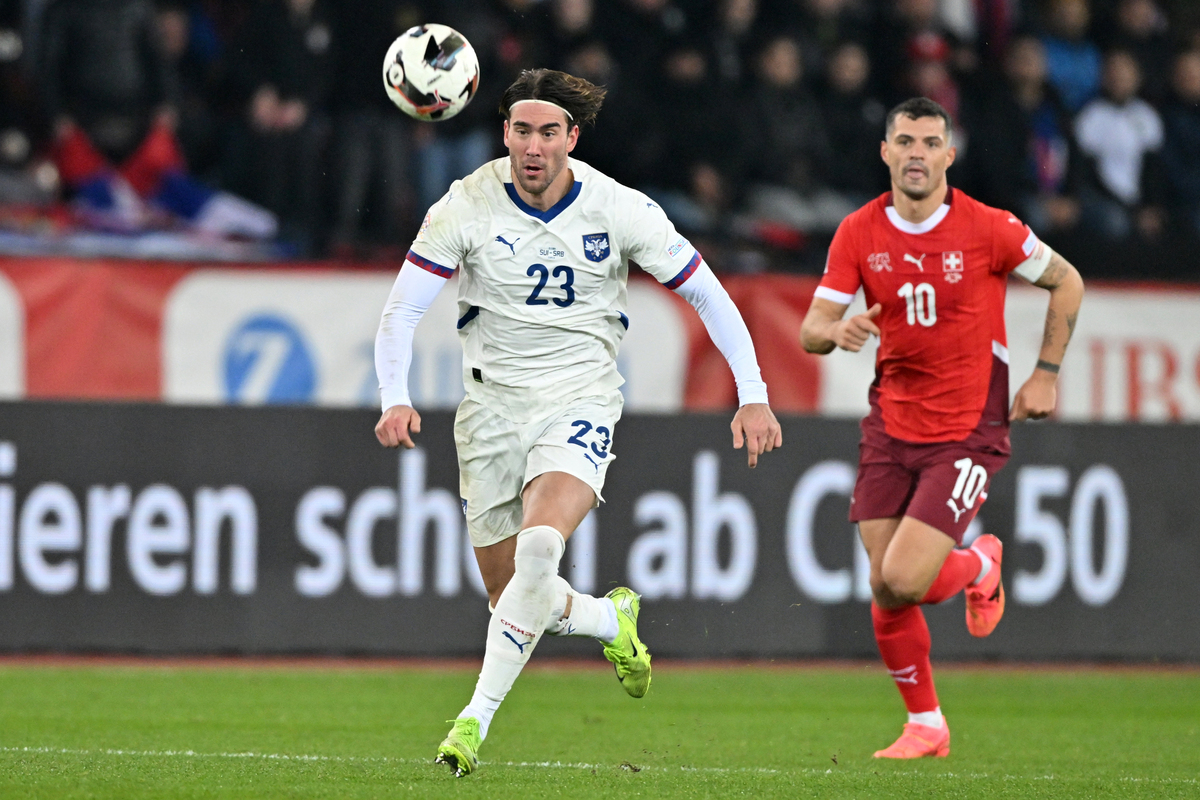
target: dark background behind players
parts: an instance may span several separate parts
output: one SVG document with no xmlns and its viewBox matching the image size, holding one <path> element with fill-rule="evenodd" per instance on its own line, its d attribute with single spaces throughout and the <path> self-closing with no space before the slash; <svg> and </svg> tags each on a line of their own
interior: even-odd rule
<svg viewBox="0 0 1200 800">
<path fill-rule="evenodd" d="M 378 258 L 403 250 L 427 206 L 450 180 L 500 153 L 494 134 L 496 91 L 522 68 L 537 65 L 579 71 L 613 87 L 599 127 L 584 134 L 578 156 L 665 202 L 719 270 L 820 271 L 831 230 L 840 215 L 886 185 L 886 173 L 862 144 L 879 137 L 879 111 L 912 94 L 928 94 L 957 113 L 960 156 L 949 180 L 985 202 L 1011 209 L 1029 220 L 1039 234 L 1096 276 L 1193 280 L 1200 276 L 1195 141 L 1200 140 L 1200 95 L 1188 73 L 1200 69 L 1200 5 L 1185 0 L 441 0 L 144 0 L 157 11 L 159 57 L 129 61 L 152 66 L 141 104 L 152 109 L 168 93 L 180 119 L 177 136 L 192 174 L 272 208 L 283 221 L 283 235 L 300 255 Z M 0 0 L 0 203 L 49 204 L 72 195 L 45 170 L 64 96 L 41 51 L 55 34 L 46 28 L 76 0 Z M 456 119 L 435 125 L 414 123 L 386 106 L 377 64 L 388 39 L 423 19 L 459 27 L 479 52 L 484 78 L 477 99 Z M 1164 134 L 1137 142 L 1138 193 L 1112 183 L 1111 155 L 1079 146 L 1079 118 L 1090 103 L 1112 116 L 1158 117 Z M 1114 52 L 1122 53 L 1108 72 L 1139 74 L 1132 93 L 1103 78 Z M 118 90 L 120 75 L 90 77 Z"/>
</svg>

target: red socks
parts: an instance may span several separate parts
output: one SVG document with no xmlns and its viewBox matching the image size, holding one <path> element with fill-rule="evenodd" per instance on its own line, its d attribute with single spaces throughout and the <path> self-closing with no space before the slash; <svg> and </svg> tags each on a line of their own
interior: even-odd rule
<svg viewBox="0 0 1200 800">
<path fill-rule="evenodd" d="M 876 639 L 881 655 L 903 698 L 908 712 L 915 713 L 933 711 L 939 707 L 929 657 L 931 640 L 924 616 L 919 606 L 908 606 L 896 609 L 884 609 L 872 602 L 872 618 Z M 967 581 L 973 579 L 978 572 L 977 566 Z"/>
<path fill-rule="evenodd" d="M 922 604 L 937 604 L 949 599 L 968 586 L 980 573 L 982 566 L 979 555 L 971 549 L 957 549 L 950 552 L 933 583 L 922 600 Z"/>
<path fill-rule="evenodd" d="M 903 698 L 908 711 L 914 713 L 933 711 L 939 707 L 929 658 L 931 637 L 919 604 L 895 609 L 883 609 L 873 602 L 871 607 L 875 636 L 881 655 Z M 957 549 L 950 552 L 933 583 L 922 600 L 924 604 L 940 603 L 954 596 L 968 586 L 978 575 L 982 568 L 980 557 L 976 552 L 968 549 Z"/>
</svg>

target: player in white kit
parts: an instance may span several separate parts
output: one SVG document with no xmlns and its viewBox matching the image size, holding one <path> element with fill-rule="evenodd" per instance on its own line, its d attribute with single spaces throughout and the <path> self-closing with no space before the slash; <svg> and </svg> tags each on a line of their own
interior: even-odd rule
<svg viewBox="0 0 1200 800">
<path fill-rule="evenodd" d="M 478 768 L 478 752 L 493 716 L 543 633 L 599 638 L 626 692 L 643 697 L 651 684 L 650 654 L 636 634 L 640 596 L 623 586 L 600 598 L 576 592 L 557 574 L 566 539 L 599 502 L 623 403 L 616 360 L 619 343 L 630 323 L 625 313 L 628 264 L 631 260 L 694 305 L 735 375 L 740 406 L 731 424 L 735 449 L 745 444 L 751 468 L 760 454 L 783 444 L 780 427 L 770 409 L 749 332 L 734 305 L 700 255 L 649 198 L 568 157 L 583 126 L 596 118 L 605 90 L 563 72 L 527 69 L 506 91 L 500 105 L 509 157 L 492 161 L 452 186 L 426 217 L 388 298 L 375 344 L 384 411 L 375 432 L 383 445 L 412 447 L 421 422 L 406 390 L 414 327 L 459 265 L 458 301 L 466 395 L 456 416 L 455 435 L 467 528 L 492 606 L 483 665 L 474 694 L 439 749 L 437 759 L 462 776 Z"/>
</svg>

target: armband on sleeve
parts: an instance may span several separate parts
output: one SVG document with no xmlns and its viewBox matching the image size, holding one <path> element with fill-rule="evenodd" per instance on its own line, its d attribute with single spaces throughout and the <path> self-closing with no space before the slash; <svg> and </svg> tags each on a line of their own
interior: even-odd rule
<svg viewBox="0 0 1200 800">
<path fill-rule="evenodd" d="M 738 309 L 706 263 L 702 261 L 693 273 L 674 290 L 694 307 L 702 320 L 710 337 L 727 361 L 735 378 L 740 405 L 768 402 L 766 386 L 762 379 L 751 337 Z"/>
<path fill-rule="evenodd" d="M 408 375 L 412 357 L 413 333 L 419 321 L 447 282 L 447 278 L 407 261 L 400 271 L 393 286 L 383 312 L 375 343 L 375 368 L 380 384 L 382 410 L 398 405 L 412 405 L 408 389 Z"/>
<path fill-rule="evenodd" d="M 1027 254 L 1027 258 L 1016 267 L 1013 272 L 1030 283 L 1036 283 L 1045 273 L 1050 263 L 1054 251 L 1038 239 L 1031 230 L 1023 248 Z"/>
</svg>

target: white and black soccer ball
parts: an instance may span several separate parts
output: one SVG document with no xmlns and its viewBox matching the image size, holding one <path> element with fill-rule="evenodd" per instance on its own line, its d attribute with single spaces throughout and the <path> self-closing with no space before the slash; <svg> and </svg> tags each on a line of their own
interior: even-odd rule
<svg viewBox="0 0 1200 800">
<path fill-rule="evenodd" d="M 461 112 L 474 96 L 479 83 L 479 62 L 473 47 L 462 34 L 447 26 L 439 24 L 426 24 L 411 28 L 395 40 L 389 48 L 383 66 L 383 80 L 388 96 L 404 113 L 418 120 L 439 121 L 451 118 Z"/>
</svg>

